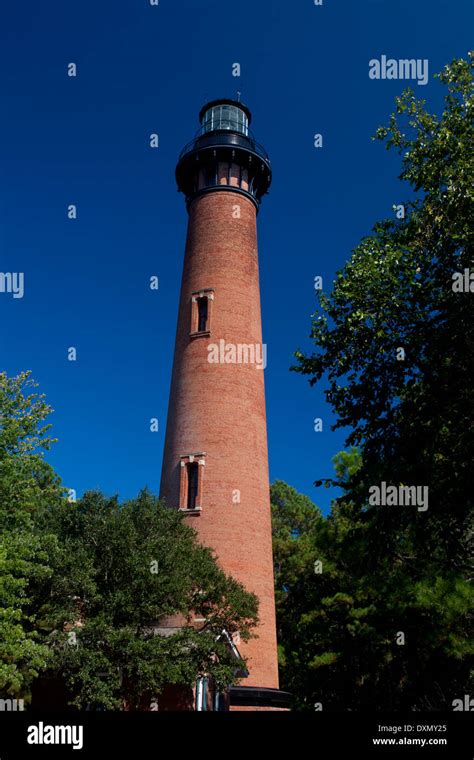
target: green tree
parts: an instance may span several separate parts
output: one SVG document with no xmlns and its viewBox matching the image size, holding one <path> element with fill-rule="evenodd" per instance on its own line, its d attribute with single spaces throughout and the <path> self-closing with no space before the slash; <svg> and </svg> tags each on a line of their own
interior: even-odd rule
<svg viewBox="0 0 474 760">
<path fill-rule="evenodd" d="M 321 525 L 322 516 L 320 511 L 307 496 L 302 495 L 293 488 L 281 480 L 277 480 L 271 485 L 270 492 L 272 519 L 272 532 L 275 573 L 276 601 L 284 604 L 287 594 L 286 589 L 290 588 L 299 577 L 302 569 L 313 559 L 314 549 L 312 538 L 314 531 Z"/>
<path fill-rule="evenodd" d="M 59 539 L 59 549 L 54 559 L 54 578 L 45 582 L 42 591 L 41 620 L 50 628 L 47 640 L 52 651 L 51 671 L 60 676 L 68 686 L 74 706 L 100 705 L 107 709 L 145 709 L 167 684 L 193 685 L 199 676 L 210 675 L 221 689 L 235 682 L 237 669 L 245 665 L 245 660 L 237 664 L 222 633 L 238 633 L 246 641 L 257 618 L 257 600 L 236 581 L 226 576 L 218 566 L 210 550 L 199 545 L 195 533 L 183 520 L 180 514 L 161 505 L 158 499 L 145 490 L 135 499 L 119 504 L 117 498 L 108 498 L 97 492 L 88 493 L 76 503 L 57 509 L 50 519 Z M 157 628 L 165 616 L 181 616 L 181 628 L 172 635 L 157 635 Z M 194 616 L 206 621 L 197 629 L 192 625 Z"/>
<path fill-rule="evenodd" d="M 5 373 L 0 373 L 0 692 L 15 697 L 28 698 L 30 686 L 34 678 L 47 664 L 48 650 L 38 637 L 35 612 L 31 605 L 31 579 L 46 580 L 52 573 L 48 558 L 48 550 L 55 538 L 45 533 L 40 538 L 35 529 L 35 520 L 54 503 L 61 501 L 63 491 L 56 475 L 42 457 L 54 441 L 46 434 L 50 426 L 42 424 L 51 410 L 42 396 L 30 391 L 35 387 L 29 372 L 24 372 L 10 379 Z"/>
<path fill-rule="evenodd" d="M 322 597 L 324 583 L 311 602 L 315 650 L 334 685 L 335 672 L 345 669 L 342 706 L 417 707 L 446 707 L 469 687 L 472 619 L 471 562 L 474 440 L 472 378 L 474 374 L 473 309 L 472 292 L 456 292 L 455 275 L 474 268 L 473 230 L 474 166 L 472 147 L 474 143 L 472 57 L 446 66 L 438 78 L 447 89 L 444 111 L 440 117 L 427 113 L 424 101 L 417 100 L 409 89 L 398 100 L 388 126 L 380 128 L 375 136 L 403 154 L 401 179 L 409 182 L 415 197 L 405 202 L 406 218 L 377 223 L 372 234 L 362 241 L 337 277 L 331 294 L 320 295 L 320 312 L 313 317 L 312 337 L 317 351 L 309 355 L 299 352 L 296 370 L 309 376 L 312 384 L 325 378 L 327 398 L 337 416 L 335 427 L 350 427 L 347 445 L 359 447 L 360 466 L 344 471 L 345 489 L 330 518 L 330 533 L 338 567 L 340 595 Z M 396 485 L 421 485 L 429 487 L 429 508 L 375 506 L 369 503 L 369 489 L 383 481 Z M 327 599 L 332 606 L 321 629 L 321 603 L 327 607 Z M 326 639 L 335 654 L 332 664 L 324 653 Z M 398 631 L 404 634 L 405 644 L 395 643 Z"/>
<path fill-rule="evenodd" d="M 192 685 L 199 675 L 211 675 L 221 689 L 234 682 L 246 661 L 237 663 L 231 654 L 223 630 L 230 636 L 237 631 L 243 640 L 248 639 L 257 620 L 257 599 L 219 568 L 210 550 L 198 545 L 195 533 L 174 510 L 165 509 L 147 490 L 125 504 L 91 491 L 76 503 L 67 500 L 59 479 L 43 456 L 55 441 L 47 434 L 51 426 L 43 423 L 51 411 L 43 396 L 31 391 L 36 387 L 28 371 L 12 378 L 0 373 L 0 694 L 29 699 L 36 679 L 46 674 L 59 676 L 67 686 L 75 706 L 101 705 L 108 709 L 141 708 L 167 684 Z M 184 626 L 172 636 L 154 635 L 163 617 L 178 615 Z M 198 631 L 192 624 L 193 617 L 205 620 Z"/>
</svg>

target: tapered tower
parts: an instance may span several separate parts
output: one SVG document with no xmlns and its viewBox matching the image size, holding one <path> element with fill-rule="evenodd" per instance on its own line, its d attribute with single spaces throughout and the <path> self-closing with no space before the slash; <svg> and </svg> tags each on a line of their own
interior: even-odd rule
<svg viewBox="0 0 474 760">
<path fill-rule="evenodd" d="M 201 127 L 196 137 L 181 151 L 176 170 L 177 187 L 185 196 L 189 216 L 160 492 L 168 505 L 184 511 L 191 525 L 197 530 L 202 543 L 214 549 L 221 567 L 257 595 L 260 604 L 258 638 L 238 647 L 249 660 L 249 673 L 234 703 L 251 705 L 254 693 L 254 707 L 275 705 L 278 678 L 264 380 L 266 353 L 262 340 L 256 219 L 262 196 L 268 192 L 272 175 L 269 156 L 250 134 L 251 111 L 238 101 L 224 99 L 210 102 L 200 112 Z"/>
</svg>

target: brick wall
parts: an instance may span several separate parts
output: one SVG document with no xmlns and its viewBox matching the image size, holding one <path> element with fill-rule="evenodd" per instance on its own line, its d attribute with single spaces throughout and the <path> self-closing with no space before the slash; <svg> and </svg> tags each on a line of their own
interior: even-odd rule
<svg viewBox="0 0 474 760">
<path fill-rule="evenodd" d="M 213 548 L 223 569 L 244 584 L 247 589 L 256 593 L 260 602 L 260 624 L 257 630 L 258 638 L 238 647 L 249 659 L 250 678 L 244 680 L 245 685 L 278 688 L 278 682 L 266 424 L 264 389 L 264 372 L 253 364 L 209 364 L 208 344 L 218 344 L 220 339 L 233 344 L 262 344 L 255 205 L 247 198 L 235 192 L 219 191 L 200 195 L 191 203 L 180 302 L 161 487 L 161 494 L 170 506 L 179 506 L 180 458 L 183 454 L 204 451 L 202 512 L 187 518 L 199 534 L 202 543 Z M 214 289 L 210 335 L 191 339 L 191 293 L 208 288 Z M 240 207 L 240 218 L 236 218 L 236 206 Z"/>
</svg>

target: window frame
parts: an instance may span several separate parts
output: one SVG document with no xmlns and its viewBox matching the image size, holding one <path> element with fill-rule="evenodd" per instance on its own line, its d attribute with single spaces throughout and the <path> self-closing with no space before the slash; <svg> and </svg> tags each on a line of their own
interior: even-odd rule
<svg viewBox="0 0 474 760">
<path fill-rule="evenodd" d="M 199 464 L 195 461 L 187 463 L 187 477 L 188 481 L 187 486 L 187 505 L 186 503 L 187 510 L 192 510 L 196 508 L 198 498 L 199 482 Z"/>
<path fill-rule="evenodd" d="M 215 291 L 211 288 L 207 288 L 193 292 L 191 296 L 191 316 L 190 337 L 194 338 L 206 336 L 210 336 L 211 332 L 212 316 L 213 305 L 215 296 Z M 207 311 L 206 330 L 199 330 L 199 308 L 198 299 L 207 298 Z"/>
<path fill-rule="evenodd" d="M 180 478 L 179 501 L 179 511 L 189 514 L 200 514 L 202 509 L 204 469 L 206 453 L 193 453 L 180 456 Z M 189 467 L 196 464 L 197 466 L 197 478 L 196 495 L 194 507 L 189 508 L 189 490 L 190 484 L 189 471 Z"/>
</svg>

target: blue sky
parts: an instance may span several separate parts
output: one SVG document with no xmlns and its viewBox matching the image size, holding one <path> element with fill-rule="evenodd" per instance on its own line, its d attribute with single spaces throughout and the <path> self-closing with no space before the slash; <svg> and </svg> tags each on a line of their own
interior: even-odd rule
<svg viewBox="0 0 474 760">
<path fill-rule="evenodd" d="M 399 158 L 370 139 L 378 125 L 387 122 L 395 97 L 408 82 L 368 79 L 368 60 L 381 57 L 429 59 L 430 84 L 413 87 L 435 112 L 441 108 L 442 87 L 431 76 L 454 58 L 467 55 L 474 16 L 471 0 L 325 0 L 320 8 L 311 0 L 161 0 L 156 8 L 146 0 L 52 0 L 44 4 L 28 0 L 3 8 L 0 27 L 0 272 L 25 272 L 25 292 L 22 300 L 0 293 L 0 368 L 11 374 L 30 368 L 55 411 L 51 418 L 59 442 L 48 457 L 66 485 L 81 494 L 92 487 L 131 498 L 145 485 L 158 491 L 187 217 L 183 197 L 176 192 L 174 169 L 178 153 L 198 127 L 197 113 L 205 101 L 242 92 L 242 100 L 253 110 L 253 130 L 271 156 L 275 180 L 259 214 L 259 244 L 264 340 L 268 347 L 266 387 L 271 480 L 282 479 L 308 495 L 327 511 L 331 493 L 312 486 L 314 479 L 332 475 L 331 457 L 344 446 L 344 433 L 330 431 L 332 417 L 321 387 L 311 389 L 306 379 L 288 370 L 297 347 L 309 349 L 310 316 L 315 307 L 314 277 L 321 274 L 326 289 L 361 237 L 410 193 L 398 182 Z M 160 289 L 152 292 L 147 284 L 151 275 L 159 275 Z M 78 219 L 67 220 L 68 204 L 77 204 Z M 160 148 L 149 148 L 149 134 L 159 133 Z M 324 432 L 313 432 L 314 417 L 323 417 Z M 314 149 L 313 134 L 323 133 L 323 149 Z M 77 78 L 66 76 L 69 62 L 77 63 Z M 77 348 L 77 362 L 66 360 L 69 346 Z M 150 433 L 149 420 L 159 418 L 159 433 Z M 241 78 L 231 76 L 234 62 L 241 63 Z"/>
</svg>

